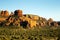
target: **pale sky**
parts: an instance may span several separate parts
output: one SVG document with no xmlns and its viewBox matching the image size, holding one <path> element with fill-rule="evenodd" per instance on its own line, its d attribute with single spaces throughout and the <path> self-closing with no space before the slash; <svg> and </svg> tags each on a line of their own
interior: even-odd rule
<svg viewBox="0 0 60 40">
<path fill-rule="evenodd" d="M 19 9 L 23 10 L 23 14 L 31 14 L 38 15 L 47 19 L 50 18 L 52 18 L 56 21 L 60 21 L 60 0 L 0 0 L 0 10 L 4 10 L 13 11 L 17 9 Z"/>
</svg>

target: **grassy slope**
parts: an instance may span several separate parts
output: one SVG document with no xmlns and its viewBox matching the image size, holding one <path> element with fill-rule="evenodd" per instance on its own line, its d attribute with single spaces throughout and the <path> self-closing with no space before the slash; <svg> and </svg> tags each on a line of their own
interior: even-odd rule
<svg viewBox="0 0 60 40">
<path fill-rule="evenodd" d="M 49 39 L 54 40 L 56 40 L 57 36 L 59 39 L 59 34 L 60 30 L 59 32 L 60 28 L 59 28 L 53 27 L 55 28 L 51 27 L 53 28 L 48 27 L 44 27 L 40 28 L 42 27 L 38 28 L 37 27 L 33 29 L 25 29 L 21 27 L 4 27 L 6 28 L 0 27 L 0 40 L 14 40 L 12 39 L 19 40 L 51 40 Z"/>
</svg>

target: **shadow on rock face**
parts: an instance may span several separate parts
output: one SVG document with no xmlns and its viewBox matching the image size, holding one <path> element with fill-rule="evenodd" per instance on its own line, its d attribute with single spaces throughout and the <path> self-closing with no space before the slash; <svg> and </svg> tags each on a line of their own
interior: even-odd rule
<svg viewBox="0 0 60 40">
<path fill-rule="evenodd" d="M 20 23 L 20 27 L 21 26 L 24 28 L 26 28 L 28 24 L 28 21 L 21 21 Z"/>
</svg>

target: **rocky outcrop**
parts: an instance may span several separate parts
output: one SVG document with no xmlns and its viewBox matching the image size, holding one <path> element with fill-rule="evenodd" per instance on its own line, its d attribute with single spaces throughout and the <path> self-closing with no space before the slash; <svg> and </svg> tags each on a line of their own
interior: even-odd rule
<svg viewBox="0 0 60 40">
<path fill-rule="evenodd" d="M 2 10 L 0 15 L 4 17 L 8 17 L 9 16 L 9 12 L 6 10 L 4 11 Z"/>
<path fill-rule="evenodd" d="M 41 27 L 50 26 L 54 26 L 58 27 L 60 24 L 60 22 L 55 22 L 57 21 L 53 22 L 55 21 L 51 18 L 50 17 L 47 21 L 45 18 L 37 16 L 38 15 L 26 14 L 22 14 L 22 10 L 16 10 L 13 12 L 11 12 L 10 16 L 9 13 L 6 9 L 5 11 L 1 11 L 0 16 L 3 16 L 1 17 L 0 18 L 0 25 L 4 26 L 2 25 L 7 26 L 19 26 L 20 27 L 21 26 L 25 28 L 30 27 L 28 28 Z"/>
<path fill-rule="evenodd" d="M 15 16 L 17 16 L 21 17 L 23 14 L 22 15 L 22 10 L 15 10 L 14 13 Z"/>
</svg>

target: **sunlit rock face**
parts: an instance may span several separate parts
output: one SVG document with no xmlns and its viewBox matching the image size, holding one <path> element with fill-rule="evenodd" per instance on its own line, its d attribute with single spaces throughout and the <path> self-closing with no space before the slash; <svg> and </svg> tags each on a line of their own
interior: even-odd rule
<svg viewBox="0 0 60 40">
<path fill-rule="evenodd" d="M 22 15 L 22 10 L 15 10 L 14 13 L 14 15 L 21 17 Z"/>
<path fill-rule="evenodd" d="M 9 16 L 9 12 L 6 10 L 4 11 L 2 10 L 0 15 L 5 17 Z"/>
<path fill-rule="evenodd" d="M 2 9 L 0 16 L 4 16 L 4 11 Z"/>
<path fill-rule="evenodd" d="M 6 9 L 4 12 L 4 16 L 6 17 L 9 16 L 9 13 Z"/>
</svg>

